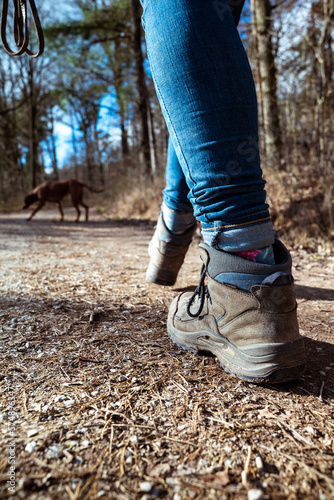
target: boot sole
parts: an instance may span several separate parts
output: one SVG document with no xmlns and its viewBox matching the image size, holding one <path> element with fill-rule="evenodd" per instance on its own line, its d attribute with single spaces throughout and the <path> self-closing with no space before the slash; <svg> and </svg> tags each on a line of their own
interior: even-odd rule
<svg viewBox="0 0 334 500">
<path fill-rule="evenodd" d="M 229 373 L 249 382 L 261 384 L 266 383 L 275 384 L 287 382 L 297 379 L 302 375 L 305 369 L 306 359 L 304 341 L 302 337 L 294 341 L 285 343 L 275 344 L 260 344 L 247 347 L 238 348 L 223 337 L 218 337 L 211 332 L 206 330 L 194 333 L 182 332 L 174 327 L 170 318 L 168 318 L 167 325 L 167 329 L 170 339 L 181 348 L 189 352 L 196 354 L 200 351 L 209 352 L 216 356 L 220 362 L 222 368 Z"/>
</svg>

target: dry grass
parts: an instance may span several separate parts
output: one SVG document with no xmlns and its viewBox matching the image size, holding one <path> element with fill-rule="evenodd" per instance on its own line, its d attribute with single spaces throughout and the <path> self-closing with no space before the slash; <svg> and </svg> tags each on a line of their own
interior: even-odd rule
<svg viewBox="0 0 334 500">
<path fill-rule="evenodd" d="M 332 186 L 334 180 L 328 177 L 325 181 L 310 170 L 300 167 L 299 170 L 295 168 L 288 172 L 282 172 L 278 174 L 267 174 L 268 184 L 267 183 L 268 200 L 276 229 L 281 237 L 292 246 L 296 248 L 304 248 L 313 253 L 324 254 L 330 254 L 333 246 L 334 236 L 334 228 L 331 223 L 334 215 L 334 199 L 328 196 L 327 184 Z"/>
<path fill-rule="evenodd" d="M 273 173 L 265 169 L 266 187 L 271 214 L 277 234 L 291 247 L 305 249 L 309 252 L 321 255 L 330 254 L 333 248 L 334 234 L 333 220 L 334 214 L 334 199 L 331 195 L 332 191 L 328 188 L 333 185 L 334 179 L 327 177 L 326 180 L 314 174 L 310 167 L 297 165 L 288 172 Z M 105 208 L 104 214 L 110 217 L 123 218 L 143 218 L 155 221 L 159 213 L 162 199 L 161 194 L 165 182 L 163 176 L 156 178 L 155 183 L 135 182 L 133 178 L 126 177 L 119 180 L 115 188 L 113 184 L 109 187 L 113 193 L 111 203 L 107 188 L 104 204 Z M 126 184 L 129 188 L 125 189 Z"/>
<path fill-rule="evenodd" d="M 80 224 L 52 222 L 58 214 L 44 211 L 28 225 L 15 214 L 0 217 L 1 239 L 1 308 L 0 313 L 1 365 L 1 499 L 10 495 L 6 485 L 10 437 L 8 433 L 8 385 L 15 393 L 16 498 L 64 500 L 104 498 L 122 500 L 163 498 L 176 500 L 201 499 L 290 498 L 325 499 L 334 498 L 333 443 L 334 380 L 333 313 L 333 285 L 334 255 L 310 260 L 305 251 L 294 252 L 300 320 L 308 351 L 308 368 L 301 380 L 278 387 L 263 387 L 245 383 L 222 371 L 215 358 L 186 353 L 173 344 L 166 335 L 166 318 L 169 302 L 179 291 L 150 285 L 144 281 L 147 245 L 154 225 L 146 221 L 119 221 L 103 220 L 92 212 L 92 222 Z M 183 288 L 196 285 L 199 273 L 198 251 L 193 245 L 177 284 Z"/>
</svg>

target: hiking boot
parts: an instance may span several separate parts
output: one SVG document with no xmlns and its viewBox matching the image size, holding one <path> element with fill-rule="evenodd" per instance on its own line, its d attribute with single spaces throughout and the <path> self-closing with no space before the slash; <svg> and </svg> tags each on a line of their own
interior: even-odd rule
<svg viewBox="0 0 334 500">
<path fill-rule="evenodd" d="M 162 214 L 160 214 L 154 235 L 149 245 L 149 251 L 150 261 L 146 273 L 146 279 L 147 281 L 161 285 L 171 286 L 175 284 L 177 276 L 189 247 L 196 228 L 196 222 L 184 233 L 177 235 L 170 232 L 165 225 Z"/>
<path fill-rule="evenodd" d="M 195 293 L 187 292 L 175 298 L 170 307 L 167 328 L 170 338 L 180 347 L 193 353 L 200 351 L 208 351 L 217 356 L 223 369 L 240 378 L 255 383 L 277 383 L 289 381 L 298 378 L 304 371 L 306 358 L 303 338 L 299 334 L 296 311 L 297 307 L 291 269 L 291 256 L 280 240 L 276 240 L 273 244 L 276 265 L 259 264 L 210 247 L 204 243 L 200 244 L 203 263 L 200 281 Z M 236 280 L 253 277 L 261 284 L 255 284 L 250 287 L 250 291 L 242 289 L 234 285 L 219 282 L 216 278 L 224 273 L 235 274 Z M 203 284 L 207 275 L 207 287 Z"/>
</svg>

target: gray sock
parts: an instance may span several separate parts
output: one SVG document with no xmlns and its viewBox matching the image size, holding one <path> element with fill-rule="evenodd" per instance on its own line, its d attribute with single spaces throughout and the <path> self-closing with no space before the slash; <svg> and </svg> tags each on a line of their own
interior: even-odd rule
<svg viewBox="0 0 334 500">
<path fill-rule="evenodd" d="M 291 273 L 291 259 L 290 255 L 282 243 L 277 239 L 272 247 L 275 253 L 276 260 L 275 264 L 266 264 L 239 257 L 236 253 L 226 252 L 219 249 L 215 249 L 205 244 L 200 244 L 208 251 L 210 258 L 208 268 L 209 275 L 219 282 L 232 285 L 244 290 L 249 291 L 253 285 L 265 284 L 266 285 L 279 285 L 291 283 L 293 280 Z"/>
<path fill-rule="evenodd" d="M 162 212 L 164 221 L 167 228 L 171 233 L 177 235 L 181 234 L 185 232 L 193 226 L 195 222 L 195 218 L 192 212 L 179 212 L 169 209 L 163 201 L 162 208 Z"/>
</svg>

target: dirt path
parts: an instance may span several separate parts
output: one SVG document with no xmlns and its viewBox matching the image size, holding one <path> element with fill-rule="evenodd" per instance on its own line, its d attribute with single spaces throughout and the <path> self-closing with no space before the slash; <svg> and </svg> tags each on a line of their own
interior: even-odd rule
<svg viewBox="0 0 334 500">
<path fill-rule="evenodd" d="M 301 380 L 279 387 L 261 387 L 243 382 L 223 372 L 214 357 L 197 356 L 181 351 L 168 339 L 165 328 L 168 305 L 180 288 L 197 285 L 200 268 L 196 244 L 190 250 L 176 287 L 171 289 L 148 285 L 145 281 L 148 242 L 153 230 L 153 223 L 146 221 L 110 221 L 101 219 L 92 211 L 90 223 L 73 224 L 74 213 L 67 209 L 65 222 L 60 224 L 55 211 L 43 211 L 30 223 L 26 223 L 21 213 L 0 214 L 0 355 L 1 371 L 0 442 L 0 497 L 52 500 L 107 498 L 121 500 L 161 498 L 172 499 L 315 499 L 334 498 L 334 353 L 333 338 L 334 316 L 334 255 L 314 259 L 303 251 L 293 252 L 301 329 L 306 338 L 309 368 Z M 10 459 L 15 459 L 11 469 L 15 493 L 9 490 Z M 12 407 L 18 414 L 10 421 Z"/>
</svg>

